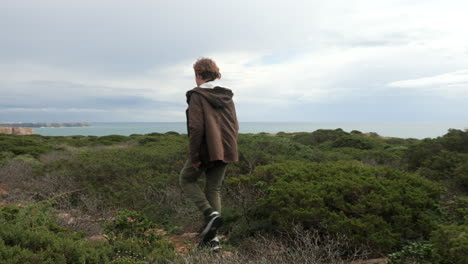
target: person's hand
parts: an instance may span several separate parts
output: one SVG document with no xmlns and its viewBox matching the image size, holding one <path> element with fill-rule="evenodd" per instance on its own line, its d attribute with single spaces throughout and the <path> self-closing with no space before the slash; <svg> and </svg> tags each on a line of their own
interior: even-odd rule
<svg viewBox="0 0 468 264">
<path fill-rule="evenodd" d="M 201 166 L 201 162 L 196 162 L 198 163 L 192 164 L 193 168 L 199 168 Z"/>
</svg>

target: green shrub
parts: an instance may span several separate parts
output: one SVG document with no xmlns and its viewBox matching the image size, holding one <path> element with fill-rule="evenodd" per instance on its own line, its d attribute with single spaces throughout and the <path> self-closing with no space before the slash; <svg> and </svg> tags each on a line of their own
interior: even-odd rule
<svg viewBox="0 0 468 264">
<path fill-rule="evenodd" d="M 331 146 L 334 148 L 338 148 L 347 147 L 359 149 L 372 149 L 373 145 L 369 140 L 362 137 L 350 136 L 343 136 L 333 142 Z"/>
<path fill-rule="evenodd" d="M 445 169 L 448 167 L 453 167 L 453 159 L 459 160 L 454 153 L 462 154 L 464 153 L 468 153 L 468 130 L 463 131 L 454 129 L 450 129 L 446 135 L 433 139 L 427 138 L 417 143 L 410 146 L 405 156 L 405 160 L 409 169 L 414 171 L 420 167 L 431 165 L 432 162 L 436 162 L 433 169 L 437 170 L 439 167 Z M 448 158 L 452 161 L 450 164 L 443 161 L 444 158 Z M 467 157 L 462 155 L 461 157 Z"/>
<path fill-rule="evenodd" d="M 386 141 L 384 142 L 390 145 L 406 145 L 406 141 L 408 140 L 401 138 L 399 138 L 392 137 L 387 139 L 383 140 Z"/>
<path fill-rule="evenodd" d="M 223 204 L 223 213 L 226 223 L 223 229 L 232 241 L 242 242 L 245 237 L 259 232 L 274 233 L 280 228 L 287 229 L 297 222 L 307 228 L 342 233 L 351 237 L 355 243 L 369 244 L 377 251 L 396 251 L 411 255 L 426 246 L 413 241 L 425 241 L 437 223 L 466 225 L 467 205 L 465 196 L 453 197 L 467 191 L 468 174 L 466 146 L 466 131 L 451 130 L 443 137 L 426 140 L 386 138 L 354 131 L 347 133 L 341 129 L 329 130 L 322 129 L 311 133 L 239 134 L 240 161 L 228 167 Z M 187 135 L 152 133 L 147 135 L 117 136 L 74 136 L 60 137 L 0 135 L 0 175 L 5 180 L 34 179 L 34 187 L 24 185 L 25 190 L 11 191 L 8 198 L 31 196 L 31 200 L 52 196 L 47 192 L 73 191 L 66 206 L 82 206 L 91 210 L 122 208 L 134 210 L 165 227 L 187 226 L 187 215 L 193 216 L 197 212 L 190 202 L 179 202 L 178 175 L 187 156 Z M 64 229 L 56 224 L 54 219 L 34 214 L 38 209 L 26 211 L 16 207 L 0 209 L 1 229 L 12 230 L 7 240 L 0 239 L 0 261 L 11 258 L 20 263 L 48 261 L 60 263 L 63 259 L 59 255 L 66 251 L 66 259 L 79 259 L 83 256 L 92 263 L 91 259 L 117 263 L 130 263 L 149 262 L 156 257 L 158 249 L 166 253 L 166 243 L 149 250 L 146 237 L 122 237 L 114 240 L 112 246 L 108 242 L 90 246 L 82 240 L 82 235 Z M 416 175 L 385 167 L 371 168 L 362 164 L 373 166 L 387 165 L 396 168 L 404 168 L 445 184 L 449 187 L 439 213 L 433 211 L 440 189 L 434 184 Z M 71 179 L 56 187 L 48 184 L 57 179 Z M 13 186 L 4 181 L 7 191 L 23 188 L 21 184 Z M 36 253 L 44 247 L 52 248 L 48 253 Z M 32 248 L 28 241 L 38 242 L 39 248 Z M 409 241 L 413 247 L 401 247 Z M 71 237 L 75 237 L 68 242 L 62 237 Z M 65 247 L 57 247 L 58 239 Z M 74 252 L 70 247 L 78 247 Z"/>
<path fill-rule="evenodd" d="M 129 141 L 130 139 L 129 137 L 120 135 L 106 135 L 108 136 L 103 136 L 99 137 L 99 141 L 104 143 L 105 144 L 111 144 L 116 143 Z"/>
<path fill-rule="evenodd" d="M 244 180 L 258 189 L 259 196 L 254 218 L 268 220 L 274 225 L 287 229 L 291 227 L 295 222 L 309 228 L 321 229 L 336 233 L 342 233 L 352 238 L 356 243 L 367 244 L 378 251 L 388 251 L 397 247 L 400 241 L 404 239 L 408 240 L 428 237 L 435 224 L 432 218 L 432 214 L 441 191 L 439 186 L 414 174 L 407 173 L 388 167 L 367 167 L 358 162 L 341 161 L 320 163 L 288 162 L 258 167 L 252 176 L 244 176 Z"/>
<path fill-rule="evenodd" d="M 455 184 L 458 186 L 460 186 L 460 189 L 466 193 L 468 193 L 468 161 L 465 161 L 464 163 L 455 168 L 454 172 L 454 176 Z"/>
<path fill-rule="evenodd" d="M 137 210 L 156 210 L 154 201 L 150 200 L 154 191 L 163 188 L 167 188 L 168 183 L 177 184 L 177 177 L 186 157 L 186 150 L 185 139 L 172 137 L 162 141 L 150 143 L 144 146 L 131 146 L 123 148 L 109 148 L 94 150 L 84 150 L 68 159 L 50 162 L 44 165 L 38 176 L 56 173 L 70 177 L 78 183 L 77 187 L 90 194 L 100 196 L 100 206 L 112 206 Z"/>
<path fill-rule="evenodd" d="M 312 159 L 318 155 L 317 152 L 301 144 L 299 144 L 285 137 L 257 134 L 253 135 L 247 134 L 241 134 L 238 139 L 239 149 L 239 156 L 240 162 L 234 165 L 239 169 L 239 173 L 251 173 L 257 166 L 269 164 L 275 162 L 293 159 L 298 160 L 308 160 Z"/>
<path fill-rule="evenodd" d="M 434 262 L 441 264 L 465 264 L 468 259 L 468 225 L 448 225 L 446 226 L 442 226 L 431 234 L 431 241 L 433 245 L 434 250 L 433 254 L 433 258 Z"/>
<path fill-rule="evenodd" d="M 157 225 L 144 216 L 134 211 L 124 210 L 120 210 L 114 220 L 106 224 L 104 232 L 109 239 L 109 243 L 113 246 L 116 253 L 121 257 L 130 257 L 135 260 L 145 260 L 150 259 L 158 262 L 174 258 L 175 257 L 174 248 L 172 244 L 165 240 L 164 236 L 158 233 L 159 230 Z"/>
<path fill-rule="evenodd" d="M 443 149 L 443 145 L 435 140 L 426 138 L 419 143 L 413 145 L 409 147 L 405 154 L 404 159 L 406 163 L 409 170 L 414 171 L 423 165 L 424 161 L 433 156 L 439 153 Z"/>
<path fill-rule="evenodd" d="M 433 171 L 433 173 L 430 177 L 436 177 L 429 179 L 437 180 L 454 179 L 454 170 L 464 161 L 468 158 L 463 156 L 465 155 L 459 153 L 442 150 L 440 152 L 429 157 L 427 157 L 421 165 L 421 168 L 424 168 Z"/>
<path fill-rule="evenodd" d="M 401 159 L 404 154 L 404 151 L 400 149 L 388 148 L 390 149 L 369 149 L 367 150 L 348 147 L 343 147 L 338 149 L 333 149 L 331 152 L 339 154 L 341 158 L 337 160 L 355 160 L 360 161 L 367 165 L 371 166 L 382 165 L 387 165 L 396 168 L 402 168 Z M 324 151 L 321 153 L 328 153 L 328 151 Z M 333 161 L 332 159 L 328 161 Z"/>
<path fill-rule="evenodd" d="M 139 137 L 138 142 L 141 145 L 146 145 L 150 143 L 156 143 L 160 142 L 164 140 L 164 137 L 160 136 L 142 136 L 144 137 Z"/>
<path fill-rule="evenodd" d="M 112 248 L 105 242 L 87 242 L 82 239 L 83 234 L 78 232 L 72 232 L 65 228 L 58 225 L 55 218 L 51 214 L 53 211 L 51 201 L 47 200 L 39 203 L 27 205 L 24 209 L 12 206 L 8 207 L 0 208 L 0 263 L 108 263 L 112 254 Z"/>
<path fill-rule="evenodd" d="M 3 151 L 1 152 L 0 153 L 0 166 L 4 165 L 7 161 L 15 156 L 15 154 L 11 152 L 7 151 Z"/>
<path fill-rule="evenodd" d="M 464 131 L 456 129 L 449 129 L 447 133 L 443 136 L 441 138 L 437 138 L 438 141 L 440 141 L 444 148 L 450 151 L 461 153 L 468 153 L 468 129 L 465 129 Z"/>
<path fill-rule="evenodd" d="M 181 135 L 177 132 L 173 131 L 169 131 L 165 133 L 164 134 L 164 135 L 171 136 L 177 136 Z"/>
<path fill-rule="evenodd" d="M 10 221 L 14 220 L 19 211 L 19 208 L 16 206 L 8 206 L 4 207 L 1 207 L 0 210 L 0 219 L 4 221 Z"/>
<path fill-rule="evenodd" d="M 39 140 L 41 138 L 34 137 L 32 134 L 31 136 L 25 135 L 6 135 L 0 134 L 0 152 L 10 152 L 16 155 L 27 154 L 37 157 L 41 154 L 53 150 L 53 149 L 49 144 L 45 144 Z"/>
<path fill-rule="evenodd" d="M 339 128 L 334 130 L 328 129 L 319 129 L 311 133 L 298 133 L 291 138 L 295 141 L 305 145 L 319 145 L 325 142 L 330 141 L 335 141 L 340 138 L 345 136 L 349 134 L 345 132 L 341 129 Z"/>
<path fill-rule="evenodd" d="M 120 211 L 114 221 L 107 223 L 105 233 L 109 241 L 101 241 L 89 242 L 83 239 L 84 232 L 73 232 L 66 228 L 59 226 L 53 214 L 52 200 L 47 200 L 42 202 L 28 205 L 24 208 L 13 206 L 0 208 L 0 263 L 104 263 L 163 263 L 175 257 L 173 246 L 161 235 L 157 233 L 156 225 L 135 212 L 127 211 Z"/>
<path fill-rule="evenodd" d="M 169 135 L 161 135 L 159 136 L 141 136 L 131 139 L 136 142 L 141 138 L 159 138 L 155 141 L 146 141 L 144 145 L 125 144 L 118 147 L 74 148 L 65 150 L 65 155 L 46 157 L 39 160 L 43 163 L 34 167 L 28 178 L 32 177 L 38 182 L 37 187 L 53 179 L 55 185 L 56 179 L 65 179 L 63 184 L 56 184 L 63 192 L 74 191 L 71 195 L 66 197 L 63 204 L 69 206 L 78 207 L 88 213 L 92 214 L 97 211 L 108 210 L 114 208 L 122 208 L 137 210 L 161 224 L 169 224 L 170 220 L 177 212 L 174 204 L 167 195 L 171 196 L 174 191 L 179 191 L 178 175 L 188 155 L 187 150 L 187 137 L 182 135 L 177 136 Z M 43 197 L 49 195 L 45 189 L 50 190 L 54 189 L 54 187 L 36 190 Z M 86 140 L 91 140 L 89 136 Z"/>
<path fill-rule="evenodd" d="M 110 240 L 114 240 L 119 237 L 124 238 L 136 238 L 143 239 L 151 241 L 155 241 L 161 239 L 161 236 L 154 232 L 145 233 L 147 231 L 157 227 L 147 218 L 145 216 L 141 215 L 135 211 L 125 210 L 119 210 L 114 220 L 106 224 L 104 229 L 104 233 L 108 236 Z"/>
<path fill-rule="evenodd" d="M 420 142 L 409 147 L 404 156 L 403 161 L 410 171 L 416 171 L 421 175 L 429 179 L 441 182 L 449 189 L 449 192 L 457 192 L 461 191 L 467 194 L 468 190 L 468 148 L 468 130 L 463 131 L 454 129 L 450 129 L 446 135 L 433 139 L 425 139 Z"/>
<path fill-rule="evenodd" d="M 434 263 L 431 261 L 432 257 L 432 252 L 433 248 L 432 244 L 425 242 L 413 242 L 408 245 L 404 246 L 400 251 L 388 255 L 390 264 L 401 264 L 412 263 L 429 264 Z"/>
<path fill-rule="evenodd" d="M 468 225 L 468 196 L 456 196 L 451 199 L 448 199 L 442 203 L 441 210 L 443 213 L 443 217 L 442 221 L 447 224 L 448 223 L 454 224 L 463 225 L 463 224 Z"/>
</svg>

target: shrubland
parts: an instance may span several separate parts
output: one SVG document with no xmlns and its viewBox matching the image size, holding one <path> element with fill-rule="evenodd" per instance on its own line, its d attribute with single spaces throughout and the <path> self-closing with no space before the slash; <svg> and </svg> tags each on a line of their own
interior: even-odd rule
<svg viewBox="0 0 468 264">
<path fill-rule="evenodd" d="M 430 233 L 435 227 L 435 221 L 430 217 L 435 213 L 437 201 L 440 195 L 441 188 L 435 184 L 414 174 L 404 172 L 388 167 L 370 167 L 355 161 L 346 161 L 314 163 L 306 163 L 294 161 L 258 167 L 252 175 L 235 179 L 229 179 L 231 184 L 237 184 L 237 180 L 247 188 L 253 188 L 262 195 L 257 197 L 255 206 L 251 212 L 251 218 L 270 228 L 279 227 L 287 231 L 296 223 L 308 229 L 322 230 L 328 232 L 343 234 L 350 238 L 357 244 L 362 244 L 379 252 L 387 252 L 398 247 L 399 241 L 428 238 Z"/>
<path fill-rule="evenodd" d="M 187 137 L 174 132 L 125 136 L 113 135 L 101 137 L 87 136 L 69 136 L 65 137 L 0 135 L 0 263 L 209 263 L 214 260 L 223 263 L 261 263 L 346 263 L 353 259 L 386 256 L 394 263 L 461 263 L 468 258 L 468 131 L 451 129 L 444 136 L 420 140 L 382 137 L 375 133 L 321 129 L 310 133 L 244 134 L 239 135 L 240 162 L 228 166 L 223 193 L 223 215 L 226 221 L 221 232 L 228 240 L 223 242 L 231 255 L 222 257 L 195 250 L 187 255 L 174 254 L 174 246 L 167 237 L 197 230 L 202 220 L 194 205 L 183 196 L 178 185 L 178 174 L 188 156 Z M 92 235 L 104 235 L 103 241 L 89 241 Z M 63 214 L 72 215 L 64 220 Z"/>
</svg>

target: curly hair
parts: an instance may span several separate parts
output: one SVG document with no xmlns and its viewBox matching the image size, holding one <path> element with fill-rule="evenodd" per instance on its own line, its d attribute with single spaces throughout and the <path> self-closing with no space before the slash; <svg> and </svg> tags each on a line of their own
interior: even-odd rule
<svg viewBox="0 0 468 264">
<path fill-rule="evenodd" d="M 193 67 L 196 74 L 199 75 L 205 80 L 213 81 L 213 80 L 221 78 L 221 74 L 218 67 L 214 61 L 212 59 L 204 57 L 200 57 L 194 64 Z"/>
</svg>

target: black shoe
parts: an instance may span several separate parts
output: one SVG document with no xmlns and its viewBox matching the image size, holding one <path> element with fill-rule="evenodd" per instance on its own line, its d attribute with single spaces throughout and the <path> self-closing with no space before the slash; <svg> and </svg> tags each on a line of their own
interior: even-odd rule
<svg viewBox="0 0 468 264">
<path fill-rule="evenodd" d="M 208 215 L 205 219 L 206 224 L 200 234 L 203 238 L 202 243 L 207 243 L 214 239 L 216 237 L 217 231 L 222 225 L 224 221 L 223 220 L 223 219 L 217 211 L 213 211 L 210 215 Z"/>
<path fill-rule="evenodd" d="M 213 238 L 211 241 L 209 241 L 208 245 L 210 248 L 212 252 L 219 252 L 221 249 L 220 243 L 218 237 Z"/>
<path fill-rule="evenodd" d="M 218 237 L 214 237 L 213 239 L 207 242 L 203 242 L 203 241 L 197 246 L 200 248 L 209 248 L 211 252 L 217 253 L 221 251 L 221 248 L 220 243 Z"/>
</svg>

